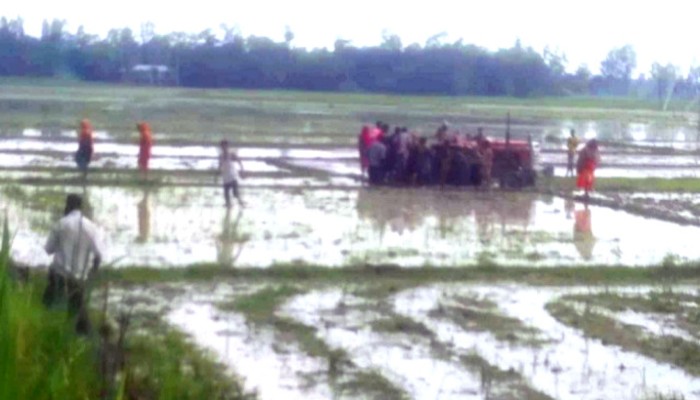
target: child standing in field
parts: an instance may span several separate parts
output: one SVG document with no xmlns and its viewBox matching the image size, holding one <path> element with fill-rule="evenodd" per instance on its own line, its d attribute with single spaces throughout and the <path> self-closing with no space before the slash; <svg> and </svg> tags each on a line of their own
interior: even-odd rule
<svg viewBox="0 0 700 400">
<path fill-rule="evenodd" d="M 220 144 L 221 153 L 219 159 L 219 169 L 223 182 L 224 195 L 226 207 L 231 207 L 231 201 L 230 196 L 231 192 L 238 202 L 240 207 L 245 206 L 240 196 L 238 182 L 240 179 L 239 173 L 234 163 L 238 165 L 241 171 L 244 171 L 243 164 L 237 156 L 235 152 L 229 149 L 229 142 L 226 140 L 222 140 Z"/>
<path fill-rule="evenodd" d="M 579 139 L 576 137 L 575 130 L 571 128 L 570 132 L 570 136 L 567 141 L 567 157 L 568 155 L 567 163 L 567 167 L 566 176 L 574 176 L 574 160 L 579 143 Z"/>
<path fill-rule="evenodd" d="M 91 161 L 94 151 L 94 142 L 92 125 L 89 120 L 83 119 L 80 123 L 79 140 L 78 145 L 79 143 L 78 149 L 75 155 L 75 160 L 79 170 L 86 176 L 87 175 L 88 167 Z"/>
<path fill-rule="evenodd" d="M 143 176 L 147 178 L 148 174 L 149 163 L 151 156 L 151 151 L 153 143 L 152 133 L 149 124 L 145 122 L 137 123 L 137 128 L 140 134 L 140 140 L 138 160 L 138 166 Z"/>
<path fill-rule="evenodd" d="M 594 182 L 594 173 L 596 168 L 600 162 L 599 150 L 597 141 L 594 139 L 586 143 L 585 147 L 581 151 L 578 158 L 577 165 L 578 176 L 577 181 L 577 187 L 584 190 L 585 198 L 589 199 L 589 192 L 593 190 Z"/>
</svg>

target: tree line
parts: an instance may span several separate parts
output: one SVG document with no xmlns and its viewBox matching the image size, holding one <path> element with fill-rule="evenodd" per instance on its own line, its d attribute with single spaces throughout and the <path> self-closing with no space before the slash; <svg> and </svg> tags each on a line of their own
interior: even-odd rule
<svg viewBox="0 0 700 400">
<path fill-rule="evenodd" d="M 318 91 L 375 92 L 405 94 L 469 95 L 526 97 L 550 95 L 632 95 L 665 99 L 675 96 L 695 98 L 700 88 L 700 68 L 693 68 L 687 76 L 682 76 L 676 66 L 655 64 L 649 75 L 631 76 L 636 67 L 636 54 L 631 46 L 613 49 L 601 64 L 600 74 L 594 75 L 583 65 L 574 73 L 567 72 L 567 60 L 564 54 L 546 49 L 542 53 L 517 41 L 512 47 L 493 51 L 461 41 L 446 43 L 442 34 L 431 38 L 423 45 L 404 45 L 399 36 L 386 34 L 379 46 L 357 47 L 344 40 L 337 40 L 333 49 L 309 49 L 293 47 L 294 35 L 288 28 L 282 43 L 260 36 L 244 37 L 235 29 L 222 25 L 223 35 L 216 36 L 210 29 L 197 34 L 176 32 L 165 35 L 156 34 L 152 24 L 144 24 L 137 36 L 130 28 L 113 29 L 103 38 L 88 33 L 81 27 L 74 33 L 68 31 L 63 20 L 44 21 L 41 37 L 25 35 L 23 20 L 1 18 L 0 25 L 0 76 L 21 76 L 44 77 L 69 76 L 88 81 L 119 82 L 138 78 L 148 66 L 158 65 L 167 67 L 166 76 L 159 76 L 155 83 L 202 88 L 290 89 Z"/>
</svg>

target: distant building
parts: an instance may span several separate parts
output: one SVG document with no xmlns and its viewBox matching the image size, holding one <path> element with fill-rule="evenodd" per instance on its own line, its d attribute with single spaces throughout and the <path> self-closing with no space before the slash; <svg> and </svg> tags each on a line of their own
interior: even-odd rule
<svg viewBox="0 0 700 400">
<path fill-rule="evenodd" d="M 132 66 L 125 80 L 135 83 L 155 85 L 166 85 L 175 83 L 174 75 L 171 69 L 165 65 L 143 64 L 139 64 Z"/>
</svg>

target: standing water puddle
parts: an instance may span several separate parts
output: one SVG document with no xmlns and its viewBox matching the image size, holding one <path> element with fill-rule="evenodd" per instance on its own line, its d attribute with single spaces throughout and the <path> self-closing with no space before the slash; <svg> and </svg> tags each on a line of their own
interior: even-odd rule
<svg viewBox="0 0 700 400">
<path fill-rule="evenodd" d="M 594 264 L 648 265 L 662 261 L 669 254 L 688 260 L 700 258 L 700 248 L 694 244 L 700 229 L 642 217 L 602 207 L 585 208 L 572 202 L 525 193 L 444 192 L 429 190 L 321 190 L 303 189 L 277 190 L 243 186 L 242 193 L 247 205 L 244 209 L 227 210 L 223 205 L 222 191 L 211 188 L 166 188 L 152 191 L 134 188 L 88 187 L 85 192 L 94 220 L 103 228 L 109 261 L 118 260 L 118 264 L 161 267 L 206 263 L 234 266 L 264 267 L 282 263 L 305 263 L 327 266 L 339 266 L 363 264 L 394 264 L 407 267 L 430 266 L 465 266 L 495 262 L 505 265 L 533 265 L 540 266 Z M 13 255 L 19 261 L 32 265 L 48 264 L 49 259 L 42 248 L 50 227 L 59 216 L 66 189 L 49 187 L 7 186 L 0 191 L 0 209 L 7 209 L 14 234 Z"/>
</svg>

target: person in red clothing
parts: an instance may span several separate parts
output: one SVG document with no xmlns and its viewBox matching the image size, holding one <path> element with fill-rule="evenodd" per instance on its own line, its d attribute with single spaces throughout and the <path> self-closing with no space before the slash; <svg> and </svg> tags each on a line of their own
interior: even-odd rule
<svg viewBox="0 0 700 400">
<path fill-rule="evenodd" d="M 372 143 L 372 134 L 370 126 L 365 125 L 362 129 L 361 133 L 358 138 L 358 148 L 360 159 L 361 169 L 361 173 L 363 180 L 367 174 L 367 171 L 369 167 L 369 160 L 367 155 L 367 151 Z"/>
<path fill-rule="evenodd" d="M 584 148 L 579 153 L 577 164 L 578 177 L 577 178 L 577 187 L 584 190 L 585 197 L 587 200 L 589 196 L 589 192 L 593 190 L 595 177 L 594 176 L 595 170 L 600 162 L 599 150 L 597 141 L 594 139 L 587 142 Z"/>
<path fill-rule="evenodd" d="M 143 175 L 147 176 L 149 166 L 149 162 L 151 157 L 151 151 L 153 143 L 152 133 L 149 124 L 145 122 L 137 123 L 137 128 L 140 134 L 140 140 L 138 160 L 138 166 Z"/>
<path fill-rule="evenodd" d="M 78 144 L 79 144 L 78 149 L 75 155 L 75 161 L 80 171 L 82 171 L 85 178 L 87 175 L 88 167 L 92 159 L 94 151 L 94 141 L 92 125 L 88 119 L 83 119 L 80 123 L 79 137 Z"/>
</svg>

